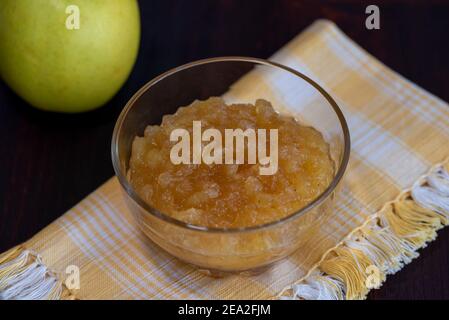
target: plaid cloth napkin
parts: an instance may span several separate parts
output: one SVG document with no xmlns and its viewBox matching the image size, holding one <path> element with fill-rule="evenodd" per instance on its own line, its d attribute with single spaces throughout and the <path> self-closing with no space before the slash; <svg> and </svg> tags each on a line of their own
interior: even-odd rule
<svg viewBox="0 0 449 320">
<path fill-rule="evenodd" d="M 123 200 L 119 184 L 116 178 L 112 178 L 73 208 L 28 241 L 14 248 L 0 256 L 0 298 L 15 299 L 25 298 L 130 299 L 251 299 L 290 298 L 319 299 L 363 299 L 371 288 L 378 287 L 388 274 L 396 272 L 417 255 L 416 250 L 435 238 L 437 230 L 449 222 L 449 167 L 444 160 L 449 154 L 449 108 L 447 104 L 390 70 L 351 41 L 332 22 L 319 20 L 270 58 L 300 71 L 315 80 L 330 93 L 342 109 L 350 128 L 352 143 L 351 159 L 341 194 L 329 223 L 322 227 L 328 231 L 315 237 L 308 245 L 263 274 L 251 277 L 232 276 L 220 279 L 210 278 L 165 253 L 148 240 L 138 229 Z M 79 275 L 79 283 L 72 277 Z"/>
</svg>

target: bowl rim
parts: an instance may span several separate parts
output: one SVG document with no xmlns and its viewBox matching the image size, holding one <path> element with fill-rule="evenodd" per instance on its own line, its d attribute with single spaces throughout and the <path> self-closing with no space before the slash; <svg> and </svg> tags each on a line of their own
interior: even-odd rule
<svg viewBox="0 0 449 320">
<path fill-rule="evenodd" d="M 325 201 L 336 188 L 341 181 L 345 173 L 349 161 L 351 144 L 349 129 L 342 111 L 334 100 L 320 85 L 310 78 L 302 73 L 294 69 L 273 61 L 257 58 L 241 56 L 223 56 L 197 60 L 171 69 L 157 76 L 142 86 L 130 99 L 122 110 L 118 118 L 114 127 L 111 144 L 111 154 L 114 171 L 122 187 L 131 199 L 138 205 L 148 213 L 171 224 L 194 231 L 217 233 L 239 233 L 267 229 L 294 219 L 305 214 Z M 128 113 L 136 101 L 149 89 L 154 85 L 164 79 L 180 71 L 201 65 L 218 62 L 246 62 L 278 68 L 297 76 L 301 78 L 315 88 L 327 101 L 331 105 L 339 120 L 343 133 L 344 144 L 342 160 L 337 172 L 329 186 L 316 198 L 306 206 L 282 218 L 263 224 L 253 226 L 236 228 L 221 228 L 201 226 L 187 223 L 167 215 L 151 206 L 142 199 L 140 197 L 128 181 L 120 166 L 118 147 L 120 131 Z"/>
</svg>

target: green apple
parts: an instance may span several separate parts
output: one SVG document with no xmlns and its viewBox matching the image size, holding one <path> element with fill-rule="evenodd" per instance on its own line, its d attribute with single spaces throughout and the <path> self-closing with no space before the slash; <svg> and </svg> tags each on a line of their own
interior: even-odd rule
<svg viewBox="0 0 449 320">
<path fill-rule="evenodd" d="M 0 74 L 3 79 L 18 95 L 35 107 L 46 110 L 71 113 L 90 110 L 101 106 L 114 96 L 128 77 L 136 59 L 140 38 L 140 26 L 139 9 L 136 0 L 0 0 Z"/>
</svg>

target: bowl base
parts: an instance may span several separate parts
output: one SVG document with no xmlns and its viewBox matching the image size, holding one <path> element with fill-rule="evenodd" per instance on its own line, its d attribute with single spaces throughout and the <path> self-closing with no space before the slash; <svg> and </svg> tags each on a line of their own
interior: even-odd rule
<svg viewBox="0 0 449 320">
<path fill-rule="evenodd" d="M 235 271 L 227 271 L 212 269 L 207 269 L 192 265 L 195 268 L 201 273 L 210 277 L 217 278 L 223 278 L 228 276 L 235 275 L 247 277 L 259 275 L 269 270 L 275 264 L 273 263 L 271 264 L 247 270 Z"/>
</svg>

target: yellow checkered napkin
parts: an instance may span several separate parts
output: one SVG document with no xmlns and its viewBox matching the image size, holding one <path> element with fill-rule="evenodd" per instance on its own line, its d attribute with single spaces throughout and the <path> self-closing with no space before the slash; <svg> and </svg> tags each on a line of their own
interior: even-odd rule
<svg viewBox="0 0 449 320">
<path fill-rule="evenodd" d="M 315 80 L 330 93 L 342 109 L 349 125 L 353 144 L 351 158 L 341 195 L 331 219 L 324 227 L 328 231 L 309 242 L 310 248 L 303 248 L 264 274 L 252 277 L 233 276 L 221 279 L 210 278 L 165 253 L 148 240 L 138 229 L 123 200 L 119 184 L 116 178 L 112 178 L 60 218 L 25 243 L 0 256 L 0 298 L 50 298 L 107 299 L 261 299 L 281 297 L 314 299 L 363 298 L 370 288 L 378 286 L 387 274 L 395 272 L 417 255 L 416 250 L 435 237 L 435 231 L 447 223 L 449 211 L 449 175 L 443 161 L 449 154 L 449 108 L 447 104 L 396 74 L 360 48 L 329 21 L 317 21 L 273 56 L 273 60 L 298 70 Z M 67 266 L 79 266 L 79 289 L 68 290 L 63 283 Z"/>
</svg>

